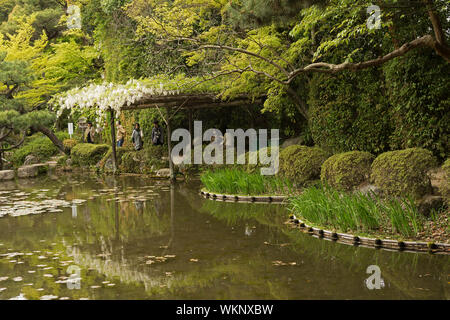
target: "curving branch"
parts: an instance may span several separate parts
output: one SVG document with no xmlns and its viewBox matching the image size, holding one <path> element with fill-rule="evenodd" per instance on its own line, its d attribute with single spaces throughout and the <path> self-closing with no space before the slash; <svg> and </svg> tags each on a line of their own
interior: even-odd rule
<svg viewBox="0 0 450 320">
<path fill-rule="evenodd" d="M 1 128 L 3 129 L 1 130 L 2 136 L 0 138 L 0 142 L 6 140 L 4 139 L 8 138 L 11 133 L 12 133 L 13 129 L 9 128 L 8 127 L 8 132 L 5 134 L 3 134 L 3 132 L 5 128 Z"/>
<path fill-rule="evenodd" d="M 436 40 L 430 35 L 426 35 L 405 44 L 391 52 L 379 58 L 357 63 L 351 63 L 347 62 L 339 64 L 332 64 L 323 62 L 313 63 L 302 68 L 299 68 L 290 73 L 288 79 L 284 82 L 287 84 L 291 82 L 294 78 L 300 74 L 307 72 L 335 73 L 346 70 L 356 71 L 381 65 L 393 59 L 404 55 L 408 52 L 419 47 L 423 47 L 427 46 L 433 48 L 436 46 Z M 450 62 L 450 55 L 446 60 Z"/>
<path fill-rule="evenodd" d="M 35 131 L 38 131 L 42 133 L 47 136 L 58 149 L 62 152 L 66 154 L 69 154 L 69 151 L 65 150 L 63 144 L 59 138 L 55 135 L 53 131 L 46 127 L 42 125 L 36 125 L 31 128 Z"/>
<path fill-rule="evenodd" d="M 429 18 L 432 24 L 433 29 L 436 41 L 433 45 L 434 50 L 440 55 L 448 62 L 450 62 L 450 47 L 447 45 L 446 40 L 445 33 L 442 27 L 439 17 L 434 10 L 432 0 L 423 0 L 426 6 Z"/>
<path fill-rule="evenodd" d="M 20 141 L 16 144 L 8 148 L 2 148 L 0 149 L 0 153 L 1 153 L 15 149 L 21 146 L 23 143 L 25 139 L 26 135 L 25 131 L 22 132 L 22 137 Z"/>
</svg>

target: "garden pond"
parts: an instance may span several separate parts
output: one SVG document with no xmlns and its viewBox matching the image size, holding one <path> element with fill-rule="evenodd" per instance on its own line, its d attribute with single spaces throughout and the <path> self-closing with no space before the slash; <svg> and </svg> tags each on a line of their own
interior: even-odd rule
<svg viewBox="0 0 450 320">
<path fill-rule="evenodd" d="M 199 195 L 200 183 L 196 181 L 171 185 L 162 180 L 152 180 L 137 176 L 99 176 L 84 174 L 52 174 L 38 179 L 0 183 L 0 299 L 289 299 L 450 299 L 450 256 L 391 251 L 349 246 L 315 238 L 291 228 L 286 222 L 290 214 L 284 206 L 275 204 L 227 203 L 204 199 Z M 366 279 L 372 276 L 365 271 L 372 265 L 378 266 L 381 272 L 381 288 L 370 290 Z"/>
</svg>

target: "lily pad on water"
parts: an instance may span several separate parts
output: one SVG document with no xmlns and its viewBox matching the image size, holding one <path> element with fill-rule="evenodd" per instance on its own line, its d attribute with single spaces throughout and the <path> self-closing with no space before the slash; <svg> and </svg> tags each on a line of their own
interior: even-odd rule
<svg viewBox="0 0 450 320">
<path fill-rule="evenodd" d="M 60 207 L 70 205 L 70 203 L 64 200 L 52 199 L 48 199 L 41 201 L 24 201 L 26 200 L 14 201 L 13 206 L 4 206 L 0 207 L 0 217 L 7 215 L 15 217 L 23 216 L 33 214 L 41 214 L 46 212 L 50 212 L 54 213 L 63 211 L 57 207 Z"/>
<path fill-rule="evenodd" d="M 23 293 L 20 293 L 20 295 L 16 297 L 11 298 L 8 300 L 29 300 L 27 299 L 26 299 Z"/>
<path fill-rule="evenodd" d="M 45 296 L 41 296 L 40 299 L 41 300 L 53 300 L 58 298 L 58 296 L 50 295 L 43 295 Z"/>
</svg>

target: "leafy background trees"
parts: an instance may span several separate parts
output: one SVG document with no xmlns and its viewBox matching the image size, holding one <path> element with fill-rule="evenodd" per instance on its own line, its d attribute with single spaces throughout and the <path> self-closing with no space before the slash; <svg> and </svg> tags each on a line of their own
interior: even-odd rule
<svg viewBox="0 0 450 320">
<path fill-rule="evenodd" d="M 55 133 L 55 128 L 56 115 L 47 105 L 48 100 L 56 93 L 78 85 L 82 85 L 87 81 L 98 77 L 100 68 L 98 63 L 99 55 L 90 42 L 89 37 L 80 30 L 70 31 L 65 26 L 65 17 L 66 1 L 27 1 L 18 0 L 14 1 L 1 1 L 0 9 L 2 20 L 0 26 L 0 50 L 1 58 L 0 85 L 2 89 L 2 103 L 0 109 L 0 116 L 3 120 L 0 124 L 0 130 L 9 134 L 2 140 L 2 151 L 8 151 L 21 145 L 25 137 L 36 132 L 43 132 L 63 152 L 62 142 Z"/>
<path fill-rule="evenodd" d="M 384 1 L 352 0 L 182 0 L 80 0 L 67 2 L 62 0 L 1 0 L 0 5 L 0 52 L 7 52 L 3 63 L 26 63 L 27 80 L 14 90 L 9 103 L 20 104 L 31 118 L 44 112 L 53 113 L 47 102 L 54 94 L 74 87 L 102 81 L 125 82 L 131 78 L 145 78 L 163 74 L 171 78 L 181 74 L 200 77 L 212 86 L 220 85 L 224 99 L 243 91 L 255 96 L 265 94 L 267 98 L 263 106 L 245 106 L 231 110 L 209 110 L 194 114 L 194 119 L 201 119 L 210 127 L 279 127 L 283 137 L 302 136 L 304 144 L 320 146 L 333 152 L 356 150 L 368 151 L 377 154 L 387 150 L 418 146 L 428 148 L 441 159 L 448 157 L 449 149 L 448 135 L 450 78 L 448 41 L 450 26 L 450 4 L 444 0 L 388 0 Z M 156 110 L 125 114 L 125 120 L 142 122 L 149 133 L 152 120 L 161 117 Z M 67 29 L 67 8 L 70 3 L 81 7 L 82 29 Z M 373 3 L 381 7 L 381 29 L 368 29 L 366 23 L 368 16 L 366 8 Z M 52 119 L 45 126 L 51 131 L 62 129 L 67 120 L 56 122 Z M 175 125 L 187 127 L 187 115 L 179 114 L 175 119 Z M 4 144 L 11 146 L 18 142 L 23 126 L 13 130 L 16 139 Z M 36 128 L 27 124 L 26 134 L 32 134 Z M 7 83 L 2 81 L 2 92 L 8 93 Z M 9 107 L 2 107 L 1 112 L 9 112 Z"/>
</svg>

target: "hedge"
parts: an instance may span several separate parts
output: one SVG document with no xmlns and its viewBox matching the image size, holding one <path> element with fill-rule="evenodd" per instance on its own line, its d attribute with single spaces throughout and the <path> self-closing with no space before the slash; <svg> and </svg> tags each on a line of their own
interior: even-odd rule
<svg viewBox="0 0 450 320">
<path fill-rule="evenodd" d="M 386 152 L 378 156 L 372 164 L 371 180 L 387 195 L 399 196 L 410 195 L 418 198 L 432 191 L 430 180 L 427 171 L 438 164 L 431 151 L 420 148 L 409 148 L 409 149 Z"/>
<path fill-rule="evenodd" d="M 321 181 L 337 189 L 350 191 L 365 181 L 366 181 L 370 178 L 371 164 L 375 158 L 370 152 L 353 151 L 349 152 L 334 155 L 326 160 L 323 164 L 321 170 Z"/>
<path fill-rule="evenodd" d="M 321 166 L 328 157 L 328 154 L 323 150 L 317 147 L 311 147 L 296 145 L 295 145 L 284 148 L 280 153 L 280 163 L 279 174 L 289 179 L 293 182 L 299 185 L 304 185 L 309 181 L 315 180 L 320 178 Z"/>
<path fill-rule="evenodd" d="M 79 143 L 72 148 L 71 152 L 71 156 L 74 164 L 85 166 L 96 165 L 102 158 L 107 151 L 108 153 L 109 146 L 105 144 L 99 144 Z"/>
</svg>

